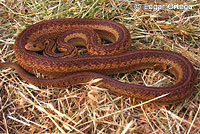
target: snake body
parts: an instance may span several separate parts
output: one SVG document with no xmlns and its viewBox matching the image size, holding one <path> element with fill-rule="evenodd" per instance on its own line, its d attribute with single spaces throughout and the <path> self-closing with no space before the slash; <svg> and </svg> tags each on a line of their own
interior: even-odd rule
<svg viewBox="0 0 200 134">
<path fill-rule="evenodd" d="M 167 103 L 181 100 L 187 97 L 191 92 L 194 84 L 195 72 L 191 63 L 184 57 L 174 52 L 159 50 L 155 50 L 151 49 L 147 50 L 140 50 L 130 51 L 131 43 L 130 33 L 124 26 L 118 23 L 111 21 L 100 19 L 56 19 L 39 22 L 28 27 L 17 36 L 14 49 L 16 58 L 19 64 L 13 63 L 0 63 L 0 68 L 5 68 L 10 67 L 16 69 L 21 78 L 25 81 L 41 87 L 52 86 L 59 86 L 72 85 L 78 83 L 86 82 L 96 78 L 102 78 L 100 86 L 110 89 L 113 92 L 117 94 L 142 100 L 147 100 L 165 94 L 170 93 L 157 101 L 161 102 L 165 102 Z M 86 47 L 90 55 L 65 58 L 50 57 L 41 55 L 32 51 L 27 50 L 25 46 L 30 43 L 35 42 L 41 37 L 48 37 L 55 39 L 61 36 L 67 32 L 71 37 L 68 39 L 76 41 L 80 38 L 86 42 Z M 129 72 L 142 69 L 151 68 L 157 64 L 163 64 L 167 67 L 169 72 L 174 75 L 176 79 L 176 83 L 167 87 L 149 87 L 125 83 L 115 80 L 107 76 L 109 74 Z M 51 79 L 47 79 L 37 78 L 27 72 L 33 73 L 34 70 L 45 75 L 57 78 Z M 109 40 L 113 43 L 103 46 L 99 40 L 99 37 Z M 85 28 L 90 30 L 84 31 Z M 74 32 L 73 29 L 77 29 Z"/>
</svg>

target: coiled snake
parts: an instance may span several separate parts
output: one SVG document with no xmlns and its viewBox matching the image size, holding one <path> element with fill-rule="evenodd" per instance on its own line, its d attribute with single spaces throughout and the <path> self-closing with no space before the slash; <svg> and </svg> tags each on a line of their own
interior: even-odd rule
<svg viewBox="0 0 200 134">
<path fill-rule="evenodd" d="M 191 93 L 194 83 L 195 73 L 192 64 L 184 57 L 174 52 L 150 49 L 148 50 L 139 50 L 131 51 L 131 40 L 129 31 L 121 24 L 111 21 L 100 19 L 58 19 L 43 21 L 32 25 L 28 27 L 18 35 L 14 46 L 15 54 L 18 64 L 5 62 L 6 63 L 0 63 L 0 68 L 5 68 L 10 67 L 15 69 L 23 80 L 27 82 L 41 87 L 52 86 L 59 86 L 70 85 L 89 81 L 96 78 L 102 78 L 101 86 L 109 89 L 113 92 L 118 94 L 143 100 L 147 100 L 168 93 L 168 95 L 157 100 L 161 102 L 171 102 L 178 101 L 185 98 Z M 110 74 L 128 72 L 142 69 L 151 68 L 157 64 L 163 64 L 167 67 L 169 72 L 174 75 L 176 79 L 176 83 L 167 87 L 149 87 L 125 83 L 115 80 L 102 74 Z M 76 55 L 77 51 L 75 47 L 69 44 L 72 44 L 85 45 L 90 55 L 82 56 L 70 56 L 69 54 Z M 47 79 L 37 78 L 29 73 L 34 73 L 34 70 L 47 76 L 55 78 L 53 79 Z M 49 44 L 57 44 L 55 42 L 67 43 L 69 46 L 57 48 Z M 103 38 L 111 41 L 110 45 L 102 45 L 100 38 Z M 36 51 L 43 51 L 44 55 L 38 54 L 40 52 L 33 52 Z M 62 50 L 67 50 L 67 52 L 61 53 Z M 68 58 L 62 58 L 63 55 Z M 55 49 L 53 51 L 49 49 Z M 29 51 L 33 49 L 34 51 Z"/>
</svg>

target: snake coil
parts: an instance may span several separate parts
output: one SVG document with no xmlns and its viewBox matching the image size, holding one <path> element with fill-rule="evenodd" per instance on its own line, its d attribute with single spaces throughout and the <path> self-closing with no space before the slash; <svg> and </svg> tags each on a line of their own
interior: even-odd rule
<svg viewBox="0 0 200 134">
<path fill-rule="evenodd" d="M 118 94 L 143 100 L 147 100 L 168 93 L 168 95 L 158 100 L 160 102 L 165 102 L 167 103 L 181 100 L 188 96 L 191 92 L 194 84 L 195 72 L 191 63 L 184 57 L 174 52 L 159 50 L 155 50 L 151 49 L 147 50 L 140 50 L 130 51 L 131 43 L 130 32 L 122 25 L 116 22 L 100 19 L 58 19 L 43 21 L 32 25 L 28 27 L 18 35 L 14 46 L 15 54 L 18 64 L 14 63 L 0 63 L 0 68 L 5 68 L 10 67 L 15 69 L 23 80 L 27 82 L 41 87 L 70 85 L 82 82 L 87 82 L 92 79 L 98 78 L 102 78 L 101 86 L 109 89 L 113 92 Z M 176 83 L 167 87 L 149 87 L 125 83 L 115 80 L 102 74 L 123 73 L 147 68 L 151 68 L 156 64 L 163 64 L 168 67 L 168 71 L 174 75 L 176 79 Z M 90 55 L 84 56 L 79 56 L 64 58 L 52 57 L 51 54 L 47 54 L 48 56 L 41 55 L 33 51 L 27 50 L 28 45 L 32 44 L 46 37 L 55 40 L 59 37 L 63 37 L 64 39 L 60 38 L 69 44 L 79 42 L 79 44 L 86 46 Z M 34 73 L 34 70 L 45 75 L 52 77 L 58 76 L 54 79 L 41 79 L 35 77 L 26 72 Z M 101 44 L 100 37 L 111 41 L 110 45 L 105 45 Z M 70 50 L 75 49 L 70 47 Z"/>
</svg>

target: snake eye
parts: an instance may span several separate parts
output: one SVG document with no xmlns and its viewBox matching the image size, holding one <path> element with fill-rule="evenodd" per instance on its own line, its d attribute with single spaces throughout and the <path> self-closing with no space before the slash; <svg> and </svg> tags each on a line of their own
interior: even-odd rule
<svg viewBox="0 0 200 134">
<path fill-rule="evenodd" d="M 36 48 L 36 45 L 34 43 L 33 47 Z"/>
</svg>

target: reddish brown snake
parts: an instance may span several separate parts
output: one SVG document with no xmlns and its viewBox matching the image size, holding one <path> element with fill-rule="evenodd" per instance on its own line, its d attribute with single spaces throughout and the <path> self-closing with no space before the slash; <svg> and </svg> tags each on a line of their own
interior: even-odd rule
<svg viewBox="0 0 200 134">
<path fill-rule="evenodd" d="M 5 68 L 10 67 L 15 69 L 23 80 L 27 82 L 41 87 L 52 86 L 59 86 L 70 85 L 89 81 L 96 78 L 102 78 L 102 82 L 100 86 L 109 89 L 113 92 L 124 96 L 133 97 L 137 99 L 146 100 L 168 93 L 168 95 L 157 100 L 160 102 L 173 102 L 181 100 L 188 96 L 191 92 L 194 84 L 195 73 L 192 64 L 184 57 L 174 52 L 158 50 L 140 50 L 130 51 L 131 44 L 130 33 L 123 25 L 115 22 L 101 19 L 56 19 L 39 22 L 28 27 L 17 36 L 14 49 L 16 58 L 19 64 L 13 63 L 0 63 L 0 68 Z M 174 75 L 176 79 L 176 83 L 167 87 L 148 87 L 120 82 L 102 74 L 106 74 L 123 73 L 142 69 L 151 68 L 157 64 L 163 64 L 167 67 L 169 72 Z M 51 39 L 55 40 L 59 37 L 64 36 L 66 42 L 73 44 L 77 42 L 81 45 L 85 45 L 91 55 L 83 56 L 78 56 L 66 58 L 60 58 L 50 56 L 53 52 L 49 53 L 50 57 L 38 54 L 37 52 L 26 50 L 30 47 L 41 47 L 36 43 L 47 37 L 46 41 L 49 43 Z M 40 79 L 35 77 L 26 72 L 33 73 L 34 70 L 45 75 L 53 77 L 58 76 L 54 79 Z M 108 45 L 102 45 L 99 37 L 112 41 L 112 43 Z M 76 53 L 75 47 L 69 47 L 70 53 Z M 40 49 L 44 51 L 48 51 L 48 47 L 47 50 Z M 58 57 L 61 55 L 58 52 Z"/>
</svg>

